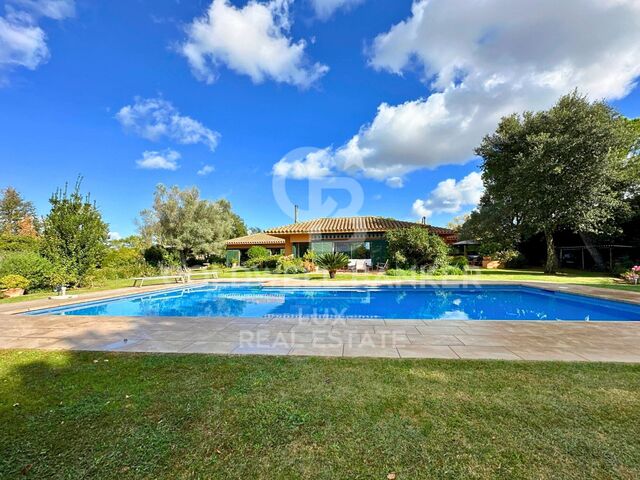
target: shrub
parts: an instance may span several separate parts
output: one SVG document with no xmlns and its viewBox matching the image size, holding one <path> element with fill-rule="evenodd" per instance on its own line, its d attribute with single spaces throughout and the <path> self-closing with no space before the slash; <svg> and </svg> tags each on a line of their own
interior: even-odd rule
<svg viewBox="0 0 640 480">
<path fill-rule="evenodd" d="M 635 264 L 629 256 L 622 256 L 614 263 L 613 270 L 614 275 L 621 275 L 627 272 L 633 268 Z"/>
<path fill-rule="evenodd" d="M 464 269 L 458 266 L 454 265 L 446 265 L 433 270 L 431 274 L 438 276 L 450 275 L 455 276 L 464 275 Z"/>
<path fill-rule="evenodd" d="M 395 264 L 396 267 L 403 268 L 408 268 L 415 267 L 418 269 L 422 269 L 426 267 L 432 267 L 437 268 L 446 264 L 447 260 L 448 248 L 444 241 L 436 234 L 432 234 L 425 228 L 418 226 L 414 227 L 390 230 L 386 234 L 389 256 Z"/>
<path fill-rule="evenodd" d="M 399 269 L 389 269 L 387 270 L 386 270 L 385 274 L 391 276 L 409 276 L 414 275 L 417 273 L 413 270 Z"/>
<path fill-rule="evenodd" d="M 137 276 L 142 276 L 148 269 L 145 259 L 142 253 L 136 248 L 123 246 L 118 248 L 110 248 L 107 252 L 99 270 L 100 273 L 96 272 L 97 276 L 108 280 L 123 278 L 129 278 Z"/>
<path fill-rule="evenodd" d="M 180 264 L 179 255 L 175 252 L 170 251 L 159 245 L 153 245 L 143 251 L 143 257 L 148 264 L 154 267 L 158 267 L 161 265 L 175 265 Z"/>
<path fill-rule="evenodd" d="M 315 262 L 315 261 L 317 257 L 318 256 L 316 252 L 312 250 L 307 250 L 307 252 L 302 256 L 303 260 L 311 262 Z"/>
<path fill-rule="evenodd" d="M 504 264 L 505 267 L 510 268 L 520 268 L 524 266 L 526 262 L 524 257 L 519 251 L 512 249 L 507 249 L 505 250 L 499 251 L 494 254 L 493 258 Z"/>
<path fill-rule="evenodd" d="M 0 288 L 5 289 L 26 289 L 30 283 L 28 279 L 20 275 L 10 274 L 0 278 Z"/>
<path fill-rule="evenodd" d="M 269 250 L 264 247 L 260 246 L 253 246 L 247 250 L 247 255 L 250 260 L 255 259 L 268 257 L 272 254 Z"/>
<path fill-rule="evenodd" d="M 308 250 L 303 256 L 303 264 L 304 268 L 308 271 L 314 271 L 316 268 L 315 259 L 316 261 L 317 255 L 313 250 Z"/>
<path fill-rule="evenodd" d="M 281 257 L 280 255 L 271 255 L 267 257 L 262 257 L 254 258 L 247 260 L 244 265 L 249 268 L 262 269 L 267 269 L 272 270 L 276 268 Z"/>
<path fill-rule="evenodd" d="M 306 271 L 303 265 L 302 259 L 298 258 L 288 257 L 279 257 L 274 273 L 279 274 L 294 274 L 305 273 Z"/>
<path fill-rule="evenodd" d="M 448 261 L 449 265 L 458 267 L 464 270 L 468 265 L 469 263 L 467 258 L 463 256 L 453 256 L 448 259 Z"/>
<path fill-rule="evenodd" d="M 407 259 L 402 252 L 398 251 L 396 251 L 392 254 L 391 259 L 393 264 L 398 266 L 399 265 L 407 265 L 408 263 Z M 401 270 L 403 269 L 398 269 Z"/>
<path fill-rule="evenodd" d="M 38 237 L 24 235 L 0 234 L 0 251 L 7 252 L 38 252 L 40 243 Z"/>
<path fill-rule="evenodd" d="M 330 278 L 335 278 L 336 272 L 337 270 L 342 269 L 348 266 L 349 262 L 349 258 L 344 253 L 336 252 L 331 252 L 319 255 L 316 259 L 315 263 L 321 268 L 328 270 Z"/>
<path fill-rule="evenodd" d="M 29 282 L 30 289 L 42 289 L 52 286 L 52 274 L 55 268 L 49 260 L 34 252 L 19 252 L 5 255 L 0 261 L 0 276 L 12 274 L 24 276 Z"/>
</svg>

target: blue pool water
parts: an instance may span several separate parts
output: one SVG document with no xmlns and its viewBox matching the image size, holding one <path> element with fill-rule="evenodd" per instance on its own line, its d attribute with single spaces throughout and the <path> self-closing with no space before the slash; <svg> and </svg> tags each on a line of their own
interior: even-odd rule
<svg viewBox="0 0 640 480">
<path fill-rule="evenodd" d="M 211 316 L 234 317 L 334 317 L 357 318 L 501 320 L 640 320 L 640 305 L 636 305 L 534 288 L 515 286 L 458 286 L 436 287 L 427 286 L 343 287 L 289 287 L 285 288 L 263 287 L 258 284 L 210 284 L 191 288 L 184 288 L 31 312 L 37 314 L 112 316 Z"/>
</svg>

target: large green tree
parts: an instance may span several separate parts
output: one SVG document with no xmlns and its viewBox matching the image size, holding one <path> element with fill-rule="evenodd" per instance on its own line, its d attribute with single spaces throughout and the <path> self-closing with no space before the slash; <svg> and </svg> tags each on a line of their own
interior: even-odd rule
<svg viewBox="0 0 640 480">
<path fill-rule="evenodd" d="M 633 182 L 638 180 L 630 175 L 631 165 L 629 153 L 634 141 L 629 122 L 604 102 L 589 102 L 586 97 L 574 92 L 561 98 L 554 107 L 546 111 L 511 115 L 502 119 L 495 133 L 486 136 L 476 152 L 483 159 L 482 170 L 486 190 L 477 211 L 469 220 L 477 232 L 500 232 L 509 240 L 542 232 L 546 240 L 547 258 L 544 271 L 551 273 L 557 270 L 554 236 L 560 229 L 569 229 L 576 232 L 597 234 L 616 231 L 615 219 L 630 208 L 625 200 Z"/>
<path fill-rule="evenodd" d="M 15 235 L 19 235 L 24 230 L 25 222 L 30 223 L 37 230 L 37 223 L 35 207 L 32 202 L 24 200 L 17 190 L 10 186 L 1 191 L 0 198 L 0 233 Z"/>
<path fill-rule="evenodd" d="M 153 207 L 140 213 L 142 218 L 140 229 L 142 236 L 150 241 L 179 252 L 182 265 L 186 267 L 186 261 L 189 255 L 198 254 L 203 255 L 222 254 L 224 250 L 224 240 L 246 234 L 246 227 L 241 218 L 232 211 L 230 202 L 224 199 L 213 201 L 201 199 L 199 190 L 194 187 L 182 190 L 178 186 L 169 187 L 159 184 L 155 190 Z"/>
<path fill-rule="evenodd" d="M 80 285 L 86 282 L 93 271 L 102 261 L 106 252 L 108 236 L 108 226 L 104 221 L 95 203 L 91 201 L 89 195 L 83 195 L 80 191 L 80 180 L 78 180 L 73 191 L 69 194 L 66 188 L 57 190 L 50 198 L 51 209 L 44 221 L 44 230 L 42 242 L 42 254 L 52 262 L 57 272 L 61 283 L 76 285 Z"/>
<path fill-rule="evenodd" d="M 386 239 L 388 243 L 388 252 L 389 258 L 396 267 L 405 268 L 413 268 L 422 269 L 428 267 L 433 267 L 437 268 L 445 265 L 447 260 L 448 248 L 444 241 L 438 235 L 430 233 L 426 228 L 417 226 L 413 227 L 389 230 L 386 234 Z"/>
</svg>

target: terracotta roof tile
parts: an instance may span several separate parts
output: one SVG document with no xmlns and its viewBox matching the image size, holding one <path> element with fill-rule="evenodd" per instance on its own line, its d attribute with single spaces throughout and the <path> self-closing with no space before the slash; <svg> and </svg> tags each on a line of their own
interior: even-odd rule
<svg viewBox="0 0 640 480">
<path fill-rule="evenodd" d="M 281 238 L 275 237 L 262 232 L 254 234 L 228 240 L 225 242 L 227 246 L 232 246 L 236 245 L 238 246 L 251 245 L 285 245 L 285 240 Z"/>
<path fill-rule="evenodd" d="M 442 235 L 454 235 L 453 231 L 448 229 L 388 218 L 372 216 L 357 217 L 320 218 L 273 228 L 265 231 L 269 234 L 317 233 L 369 232 L 381 232 L 393 229 L 419 226 L 423 226 L 432 232 Z"/>
</svg>

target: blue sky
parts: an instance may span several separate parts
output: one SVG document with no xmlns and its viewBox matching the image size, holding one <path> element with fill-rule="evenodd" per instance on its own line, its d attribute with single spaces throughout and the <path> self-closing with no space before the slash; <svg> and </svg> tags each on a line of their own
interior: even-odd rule
<svg viewBox="0 0 640 480">
<path fill-rule="evenodd" d="M 8 0 L 0 14 L 0 187 L 12 185 L 33 201 L 42 215 L 48 211 L 47 198 L 56 188 L 82 174 L 84 189 L 92 193 L 112 231 L 125 235 L 134 233 L 137 213 L 150 205 L 155 184 L 197 185 L 206 199 L 227 198 L 250 226 L 267 227 L 290 222 L 288 202 L 300 204 L 305 217 L 328 212 L 308 209 L 309 184 L 350 188 L 326 190 L 320 200 L 331 197 L 354 213 L 412 219 L 425 215 L 431 224 L 444 225 L 453 217 L 470 211 L 483 191 L 472 149 L 507 112 L 549 107 L 559 96 L 577 87 L 594 98 L 606 98 L 628 117 L 640 116 L 640 94 L 634 83 L 640 74 L 640 7 L 637 1 L 620 2 L 569 0 L 565 2 L 488 0 L 484 2 L 372 0 L 175 1 Z M 354 206 L 350 193 L 363 194 Z M 286 202 L 274 198 L 274 183 L 281 196 Z"/>
</svg>

